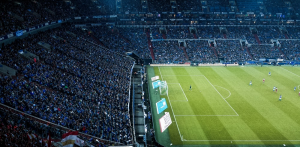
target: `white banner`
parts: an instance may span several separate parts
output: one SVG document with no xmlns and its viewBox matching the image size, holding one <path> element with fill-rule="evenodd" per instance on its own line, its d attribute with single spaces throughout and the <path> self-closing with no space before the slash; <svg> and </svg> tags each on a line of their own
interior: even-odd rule
<svg viewBox="0 0 300 147">
<path fill-rule="evenodd" d="M 284 60 L 282 59 L 277 59 L 278 62 L 282 62 Z"/>
<path fill-rule="evenodd" d="M 157 81 L 159 78 L 159 76 L 155 76 L 156 78 Z"/>
<path fill-rule="evenodd" d="M 165 115 L 159 119 L 160 126 L 161 130 L 161 132 L 164 132 L 172 123 L 172 122 L 169 112 L 165 112 Z"/>
<path fill-rule="evenodd" d="M 84 146 L 84 140 L 81 139 L 77 137 L 75 141 L 75 144 L 79 146 Z"/>
<path fill-rule="evenodd" d="M 159 76 L 154 76 L 156 77 L 152 77 L 151 80 L 154 81 L 159 79 Z"/>
</svg>

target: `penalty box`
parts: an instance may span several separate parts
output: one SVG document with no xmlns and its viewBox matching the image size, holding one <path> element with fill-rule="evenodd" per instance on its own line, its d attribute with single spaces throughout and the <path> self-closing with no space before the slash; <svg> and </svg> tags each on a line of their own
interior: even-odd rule
<svg viewBox="0 0 300 147">
<path fill-rule="evenodd" d="M 188 75 L 184 76 L 180 76 L 179 83 L 177 83 L 177 75 L 165 75 L 167 76 L 162 75 L 163 77 L 168 83 L 169 97 L 170 103 L 172 103 L 173 108 L 173 112 L 175 116 L 239 116 L 236 112 L 231 106 L 219 92 L 214 85 L 212 85 L 208 79 L 203 75 L 192 76 Z M 190 85 L 192 85 L 192 90 L 189 90 Z"/>
</svg>

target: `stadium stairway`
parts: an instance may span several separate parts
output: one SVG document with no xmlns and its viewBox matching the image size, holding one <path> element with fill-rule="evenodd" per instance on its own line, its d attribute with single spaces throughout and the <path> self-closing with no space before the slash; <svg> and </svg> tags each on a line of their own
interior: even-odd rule
<svg viewBox="0 0 300 147">
<path fill-rule="evenodd" d="M 186 51 L 186 48 L 185 47 L 181 47 L 183 50 L 187 60 L 189 61 L 189 59 L 188 55 Z"/>
<path fill-rule="evenodd" d="M 193 37 L 194 35 L 194 39 L 197 39 L 197 36 L 194 32 Z"/>
<path fill-rule="evenodd" d="M 255 38 L 259 45 L 260 43 L 261 45 L 261 43 L 257 35 L 258 34 L 253 34 Z"/>
<path fill-rule="evenodd" d="M 16 19 L 20 21 L 24 21 L 24 18 L 16 14 L 12 13 L 12 16 Z"/>
<path fill-rule="evenodd" d="M 250 52 L 250 51 L 246 46 L 246 50 L 248 54 L 251 58 L 252 60 L 253 58 L 253 57 Z"/>
<path fill-rule="evenodd" d="M 286 56 L 283 51 L 282 51 L 280 47 L 277 47 L 279 51 L 283 56 L 284 54 L 285 59 L 286 57 Z"/>
<path fill-rule="evenodd" d="M 0 74 L 1 74 L 13 77 L 14 76 L 16 76 L 17 70 L 8 66 L 1 64 L 0 65 Z"/>
<path fill-rule="evenodd" d="M 216 57 L 218 58 L 218 55 L 216 50 L 215 47 L 212 47 L 213 50 Z"/>
<path fill-rule="evenodd" d="M 223 34 L 224 38 L 227 39 L 227 35 L 225 34 Z"/>
<path fill-rule="evenodd" d="M 167 39 L 166 34 L 164 32 L 162 35 L 163 39 Z"/>
<path fill-rule="evenodd" d="M 153 60 L 155 60 L 154 51 L 153 52 L 153 47 L 150 37 L 149 29 L 148 28 L 146 32 L 148 44 L 152 59 Z"/>
<path fill-rule="evenodd" d="M 55 12 L 47 8 L 44 8 L 44 10 L 45 10 L 52 15 L 56 15 Z"/>
<path fill-rule="evenodd" d="M 96 42 L 96 43 L 106 48 L 107 48 L 102 42 L 91 33 L 87 35 L 90 35 Z"/>
<path fill-rule="evenodd" d="M 41 17 L 41 15 L 35 12 L 31 12 L 33 11 L 29 12 L 34 16 L 40 19 Z"/>
<path fill-rule="evenodd" d="M 288 35 L 286 34 L 284 34 L 286 39 L 289 39 Z"/>
<path fill-rule="evenodd" d="M 118 36 L 128 43 L 131 44 L 131 42 L 121 34 L 118 32 Z"/>
</svg>

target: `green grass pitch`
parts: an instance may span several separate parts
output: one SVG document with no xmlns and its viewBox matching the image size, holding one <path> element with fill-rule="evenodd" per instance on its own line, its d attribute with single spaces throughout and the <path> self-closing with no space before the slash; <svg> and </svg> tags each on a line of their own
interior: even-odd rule
<svg viewBox="0 0 300 147">
<path fill-rule="evenodd" d="M 299 95 L 300 87 L 300 67 L 275 67 L 271 66 L 263 67 L 250 66 L 248 67 L 154 67 L 155 75 L 159 76 L 160 80 L 167 81 L 169 96 L 161 95 L 161 98 L 166 98 L 168 105 L 168 109 L 164 112 L 170 112 L 171 118 L 173 122 L 169 128 L 169 134 L 170 140 L 173 146 L 190 145 L 281 145 L 300 145 L 300 99 Z M 278 87 L 278 92 L 273 92 L 273 86 Z M 282 95 L 282 101 L 279 101 L 279 95 Z M 188 90 L 191 84 L 193 90 Z M 251 79 L 253 84 L 249 85 Z M 296 91 L 293 90 L 296 85 Z M 271 76 L 268 75 L 270 70 Z M 265 78 L 265 83 L 262 82 Z"/>
</svg>

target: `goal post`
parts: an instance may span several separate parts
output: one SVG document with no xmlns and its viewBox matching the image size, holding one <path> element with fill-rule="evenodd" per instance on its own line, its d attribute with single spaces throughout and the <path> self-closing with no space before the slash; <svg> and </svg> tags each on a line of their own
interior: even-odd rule
<svg viewBox="0 0 300 147">
<path fill-rule="evenodd" d="M 161 81 L 161 84 L 159 88 L 160 92 L 160 95 L 168 95 L 168 86 L 166 81 Z"/>
</svg>

